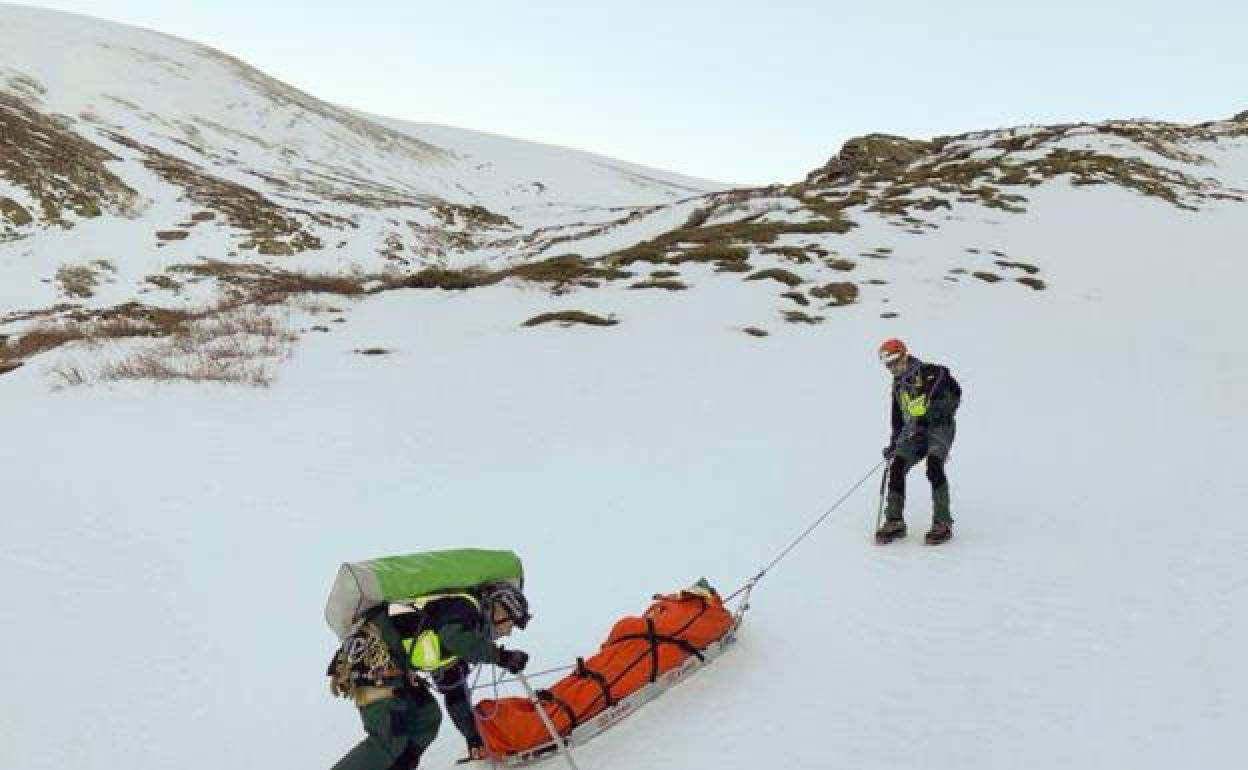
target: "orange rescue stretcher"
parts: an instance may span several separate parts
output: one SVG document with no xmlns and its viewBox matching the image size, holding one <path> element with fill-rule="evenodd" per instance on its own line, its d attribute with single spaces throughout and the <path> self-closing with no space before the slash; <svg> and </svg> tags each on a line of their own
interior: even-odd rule
<svg viewBox="0 0 1248 770">
<path fill-rule="evenodd" d="M 542 759 L 559 748 L 537 709 L 539 704 L 567 747 L 587 741 L 718 656 L 731 641 L 748 605 L 748 589 L 735 614 L 726 609 L 722 598 L 704 581 L 675 594 L 659 595 L 641 617 L 623 617 L 614 626 L 597 654 L 587 659 L 578 658 L 573 672 L 546 689 L 536 691 L 537 703 L 521 696 L 482 700 L 475 706 L 478 726 L 490 757 L 499 765 L 516 766 Z"/>
</svg>

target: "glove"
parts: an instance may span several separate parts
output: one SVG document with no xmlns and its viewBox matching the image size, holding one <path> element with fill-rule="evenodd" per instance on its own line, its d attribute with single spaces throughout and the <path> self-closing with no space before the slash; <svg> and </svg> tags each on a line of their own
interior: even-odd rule
<svg viewBox="0 0 1248 770">
<path fill-rule="evenodd" d="M 523 671 L 529 660 L 529 656 L 526 652 L 519 650 L 510 650 L 500 647 L 498 665 L 513 675 L 518 674 Z"/>
<path fill-rule="evenodd" d="M 895 440 L 889 443 L 882 451 L 882 456 L 885 458 L 891 458 L 895 454 L 896 450 L 896 444 Z"/>
</svg>

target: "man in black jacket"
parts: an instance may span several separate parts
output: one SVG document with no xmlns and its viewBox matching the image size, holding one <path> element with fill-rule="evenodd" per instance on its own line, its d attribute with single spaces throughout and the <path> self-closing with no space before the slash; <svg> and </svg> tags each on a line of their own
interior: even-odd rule
<svg viewBox="0 0 1248 770">
<path fill-rule="evenodd" d="M 487 585 L 479 594 L 454 593 L 383 605 L 366 618 L 354 643 L 345 646 L 329 667 L 336 693 L 352 696 L 359 710 L 367 736 L 334 766 L 334 770 L 410 770 L 417 767 L 421 756 L 437 735 L 442 715 L 422 674 L 427 675 L 444 699 L 450 717 L 468 743 L 469 759 L 484 759 L 483 744 L 475 723 L 467 679 L 471 663 L 493 663 L 516 675 L 527 665 L 529 655 L 522 651 L 507 649 L 493 641 L 510 634 L 514 627 L 525 628 L 530 617 L 524 595 L 508 583 Z"/>
<path fill-rule="evenodd" d="M 910 353 L 902 340 L 888 339 L 879 347 L 879 357 L 892 376 L 891 401 L 891 438 L 883 454 L 889 459 L 887 495 L 883 521 L 876 533 L 876 542 L 885 544 L 907 533 L 903 516 L 906 474 L 920 461 L 927 460 L 927 476 L 932 486 L 933 524 L 924 541 L 931 546 L 952 538 L 949 486 L 944 469 L 956 434 L 955 414 L 961 401 L 961 387 L 946 367 L 922 362 Z"/>
</svg>

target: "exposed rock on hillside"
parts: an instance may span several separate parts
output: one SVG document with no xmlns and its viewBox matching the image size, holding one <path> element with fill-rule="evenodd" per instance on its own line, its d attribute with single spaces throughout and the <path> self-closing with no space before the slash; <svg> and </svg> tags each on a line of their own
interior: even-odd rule
<svg viewBox="0 0 1248 770">
<path fill-rule="evenodd" d="M 807 184 L 814 186 L 826 185 L 853 179 L 870 181 L 894 178 L 937 147 L 933 142 L 913 140 L 902 137 L 884 134 L 872 134 L 852 139 L 845 143 L 838 155 L 829 160 L 827 164 L 807 176 Z"/>
</svg>

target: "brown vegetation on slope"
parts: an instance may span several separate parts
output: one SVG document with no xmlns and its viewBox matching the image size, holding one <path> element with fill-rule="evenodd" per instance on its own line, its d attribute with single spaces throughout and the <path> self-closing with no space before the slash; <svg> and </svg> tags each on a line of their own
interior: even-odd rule
<svg viewBox="0 0 1248 770">
<path fill-rule="evenodd" d="M 106 167 L 105 162 L 117 160 L 115 156 L 70 130 L 70 119 L 44 115 L 17 96 L 0 91 L 0 176 L 28 192 L 39 208 L 32 212 L 10 198 L 0 199 L 0 225 L 10 234 L 39 220 L 46 224 L 67 224 L 65 213 L 69 212 L 85 218 L 97 217 L 108 211 L 121 212 L 137 200 L 137 194 Z"/>
</svg>

